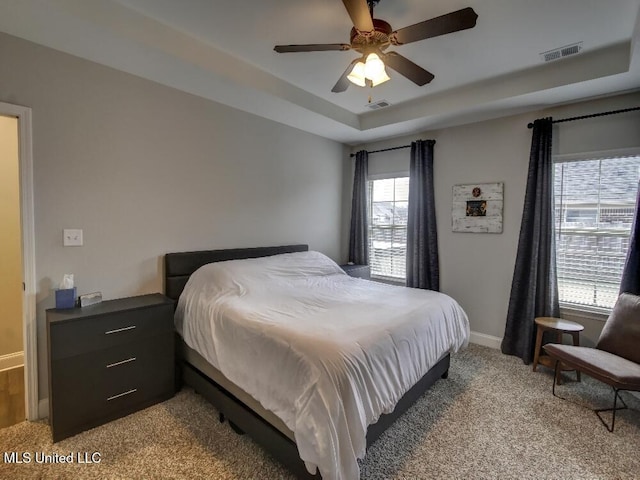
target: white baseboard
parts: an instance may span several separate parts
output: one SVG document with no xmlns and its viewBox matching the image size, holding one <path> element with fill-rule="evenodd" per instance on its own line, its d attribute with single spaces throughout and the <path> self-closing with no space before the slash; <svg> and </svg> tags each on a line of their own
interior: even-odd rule
<svg viewBox="0 0 640 480">
<path fill-rule="evenodd" d="M 24 365 L 24 352 L 20 351 L 22 352 L 17 352 L 10 354 L 0 356 L 0 371 L 13 368 L 19 367 Z"/>
<path fill-rule="evenodd" d="M 38 401 L 38 419 L 43 419 L 48 417 L 49 415 L 49 402 L 48 398 L 45 398 Z"/>
<path fill-rule="evenodd" d="M 500 349 L 502 340 L 502 338 L 471 331 L 470 342 L 476 344 L 488 347 L 495 349 Z"/>
</svg>

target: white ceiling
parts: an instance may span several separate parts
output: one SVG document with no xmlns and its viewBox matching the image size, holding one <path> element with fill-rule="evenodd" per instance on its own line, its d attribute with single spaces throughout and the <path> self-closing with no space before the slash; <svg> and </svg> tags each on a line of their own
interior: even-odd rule
<svg viewBox="0 0 640 480">
<path fill-rule="evenodd" d="M 640 89 L 639 0 L 381 0 L 374 13 L 397 29 L 469 6 L 479 15 L 475 28 L 406 45 L 391 48 L 433 73 L 436 79 L 421 88 L 390 70 L 391 81 L 372 89 L 351 85 L 345 93 L 331 93 L 331 88 L 357 53 L 340 51 L 278 54 L 272 50 L 275 44 L 349 43 L 350 20 L 341 0 L 47 0 L 1 0 L 0 5 L 0 31 L 120 69 L 264 117 L 349 144 L 354 144 L 517 113 L 592 97 Z M 544 64 L 539 53 L 581 41 L 584 48 L 579 55 Z M 370 94 L 373 101 L 386 100 L 393 106 L 371 112 L 366 106 Z"/>
</svg>

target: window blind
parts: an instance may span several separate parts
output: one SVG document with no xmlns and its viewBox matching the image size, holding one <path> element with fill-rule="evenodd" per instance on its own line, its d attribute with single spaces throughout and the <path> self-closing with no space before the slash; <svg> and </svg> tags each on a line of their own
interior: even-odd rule
<svg viewBox="0 0 640 480">
<path fill-rule="evenodd" d="M 370 201 L 369 216 L 369 244 L 371 275 L 375 277 L 382 277 L 405 280 L 406 276 L 406 248 L 408 205 L 409 177 L 399 177 L 369 181 L 369 197 Z"/>
<path fill-rule="evenodd" d="M 556 163 L 554 173 L 554 196 L 556 231 L 556 252 L 559 294 L 561 304 L 579 308 L 584 307 L 609 311 L 616 301 L 629 243 L 630 231 L 633 219 L 640 171 L 640 157 L 623 157 Z"/>
</svg>

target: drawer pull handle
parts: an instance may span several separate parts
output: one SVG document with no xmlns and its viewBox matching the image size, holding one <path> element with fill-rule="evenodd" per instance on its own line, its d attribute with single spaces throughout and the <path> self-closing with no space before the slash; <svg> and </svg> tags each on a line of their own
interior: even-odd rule
<svg viewBox="0 0 640 480">
<path fill-rule="evenodd" d="M 110 330 L 105 332 L 105 335 L 107 335 L 135 329 L 137 327 L 134 325 L 126 327 L 112 330 Z"/>
<path fill-rule="evenodd" d="M 137 392 L 137 389 L 131 389 L 131 390 L 115 395 L 107 398 L 107 401 L 110 401 L 118 398 L 121 397 Z"/>
<path fill-rule="evenodd" d="M 131 357 L 131 358 L 117 362 L 106 365 L 106 368 L 111 368 L 120 365 L 128 363 L 136 360 L 136 357 Z"/>
</svg>

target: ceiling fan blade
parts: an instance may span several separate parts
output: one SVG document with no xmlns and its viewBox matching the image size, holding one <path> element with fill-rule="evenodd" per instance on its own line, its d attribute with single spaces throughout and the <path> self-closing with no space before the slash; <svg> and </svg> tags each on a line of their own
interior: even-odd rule
<svg viewBox="0 0 640 480">
<path fill-rule="evenodd" d="M 274 50 L 279 53 L 303 52 L 324 51 L 345 51 L 350 49 L 352 47 L 348 44 L 307 44 L 305 45 L 278 45 L 274 47 Z"/>
<path fill-rule="evenodd" d="M 369 32 L 374 30 L 372 18 L 366 0 L 343 0 L 344 5 L 356 29 L 362 32 Z"/>
<path fill-rule="evenodd" d="M 360 59 L 359 58 L 352 61 L 334 86 L 331 91 L 335 93 L 339 93 L 345 91 L 348 87 L 351 81 L 347 78 L 354 66 Z"/>
<path fill-rule="evenodd" d="M 434 75 L 396 52 L 390 52 L 385 55 L 383 60 L 386 65 L 400 74 L 404 76 L 416 84 L 422 86 L 432 81 L 434 77 Z"/>
<path fill-rule="evenodd" d="M 478 16 L 470 6 L 463 9 L 412 25 L 398 30 L 394 32 L 392 42 L 397 45 L 401 45 L 454 32 L 475 27 Z"/>
</svg>

